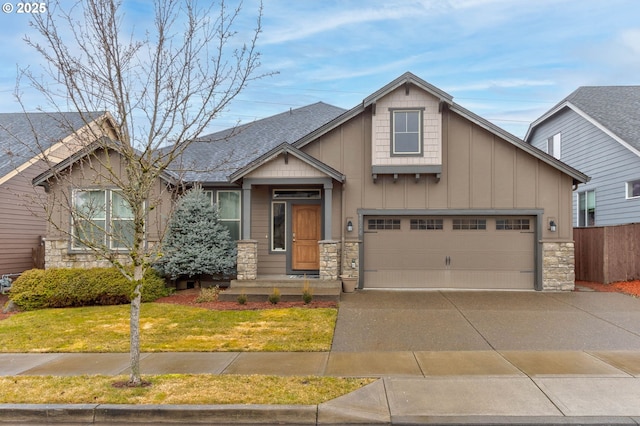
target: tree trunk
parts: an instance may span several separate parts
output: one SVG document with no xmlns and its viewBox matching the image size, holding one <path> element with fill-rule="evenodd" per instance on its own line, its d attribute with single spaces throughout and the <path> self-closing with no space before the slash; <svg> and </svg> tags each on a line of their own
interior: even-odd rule
<svg viewBox="0 0 640 426">
<path fill-rule="evenodd" d="M 141 301 L 142 279 L 135 279 L 135 288 L 130 309 L 130 366 L 131 370 L 129 382 L 129 386 L 140 386 L 142 383 L 140 368 L 140 317 Z M 138 273 L 134 273 L 134 277 L 137 277 Z"/>
</svg>

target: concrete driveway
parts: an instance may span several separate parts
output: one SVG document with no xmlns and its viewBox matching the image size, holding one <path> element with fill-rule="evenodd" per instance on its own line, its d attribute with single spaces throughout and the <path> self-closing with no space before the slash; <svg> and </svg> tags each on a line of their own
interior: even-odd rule
<svg viewBox="0 0 640 426">
<path fill-rule="evenodd" d="M 553 293 L 533 292 L 412 291 L 363 290 L 342 296 L 332 349 L 336 352 L 399 351 L 572 351 L 595 350 L 640 350 L 640 299 L 616 293 L 582 292 Z"/>
</svg>

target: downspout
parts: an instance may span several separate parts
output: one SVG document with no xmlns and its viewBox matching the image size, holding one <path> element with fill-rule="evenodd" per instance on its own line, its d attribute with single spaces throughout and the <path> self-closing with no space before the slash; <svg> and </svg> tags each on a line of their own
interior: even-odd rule
<svg viewBox="0 0 640 426">
<path fill-rule="evenodd" d="M 346 217 L 345 194 L 345 181 L 343 180 L 341 187 L 341 260 L 340 267 L 338 273 L 338 278 L 343 274 L 346 257 L 345 250 L 345 223 Z"/>
</svg>

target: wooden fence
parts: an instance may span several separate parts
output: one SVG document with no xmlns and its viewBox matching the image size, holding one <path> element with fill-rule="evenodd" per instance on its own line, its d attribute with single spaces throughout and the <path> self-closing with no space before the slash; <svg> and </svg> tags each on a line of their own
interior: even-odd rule
<svg viewBox="0 0 640 426">
<path fill-rule="evenodd" d="M 576 271 L 576 280 L 596 282 L 608 284 L 614 282 L 640 279 L 640 223 L 633 224 L 602 227 L 574 228 Z"/>
</svg>

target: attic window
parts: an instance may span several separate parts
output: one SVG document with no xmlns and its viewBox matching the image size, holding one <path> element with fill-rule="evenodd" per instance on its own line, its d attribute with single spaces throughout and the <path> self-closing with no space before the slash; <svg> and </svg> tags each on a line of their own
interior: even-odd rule
<svg viewBox="0 0 640 426">
<path fill-rule="evenodd" d="M 393 156 L 421 156 L 423 152 L 422 122 L 422 109 L 405 109 L 397 110 L 391 110 L 391 147 Z"/>
</svg>

